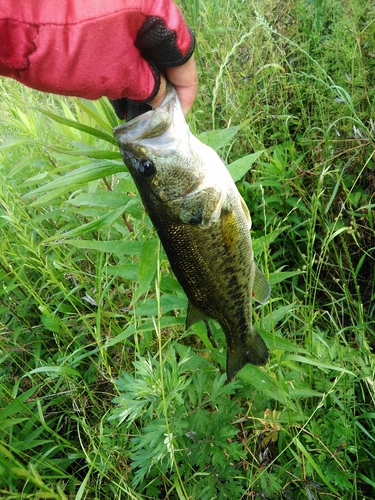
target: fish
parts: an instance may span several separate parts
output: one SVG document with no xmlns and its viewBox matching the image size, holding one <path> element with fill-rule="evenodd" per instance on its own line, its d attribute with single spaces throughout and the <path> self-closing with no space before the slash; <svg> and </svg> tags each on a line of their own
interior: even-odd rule
<svg viewBox="0 0 375 500">
<path fill-rule="evenodd" d="M 270 297 L 270 286 L 264 274 L 255 264 L 250 233 L 251 219 L 247 205 L 241 196 L 226 166 L 214 150 L 200 141 L 191 131 L 185 119 L 175 88 L 169 84 L 167 94 L 161 106 L 146 112 L 129 121 L 114 128 L 113 132 L 119 146 L 122 157 L 134 181 L 145 208 L 156 230 L 170 263 L 172 270 L 188 298 L 186 325 L 187 329 L 197 322 L 211 318 L 219 323 L 225 335 L 227 347 L 226 364 L 227 379 L 232 380 L 241 368 L 248 363 L 265 366 L 269 357 L 266 344 L 253 325 L 252 318 L 252 299 L 262 304 Z"/>
</svg>

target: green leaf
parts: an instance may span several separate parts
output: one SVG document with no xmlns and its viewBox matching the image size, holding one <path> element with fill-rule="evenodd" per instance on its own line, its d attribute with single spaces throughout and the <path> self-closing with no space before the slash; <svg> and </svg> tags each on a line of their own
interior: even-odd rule
<svg viewBox="0 0 375 500">
<path fill-rule="evenodd" d="M 53 190 L 45 195 L 42 196 L 36 200 L 31 203 L 30 206 L 34 207 L 43 206 L 49 204 L 53 200 L 58 198 L 69 190 L 70 188 L 66 186 L 61 186 L 60 188 L 56 189 Z M 31 193 L 29 192 L 24 195 L 25 198 L 29 197 Z"/>
<path fill-rule="evenodd" d="M 66 366 L 43 366 L 34 369 L 24 374 L 23 377 L 37 373 L 55 373 L 61 375 L 70 375 L 74 376 L 79 377 L 81 378 L 81 374 L 78 371 Z"/>
<path fill-rule="evenodd" d="M 139 266 L 134 263 L 130 264 L 124 264 L 116 266 L 107 266 L 106 271 L 108 275 L 113 275 L 122 277 L 132 281 L 139 281 Z"/>
<path fill-rule="evenodd" d="M 110 347 L 124 341 L 131 336 L 136 332 L 139 333 L 144 332 L 155 331 L 155 323 L 152 319 L 139 323 L 134 323 L 130 324 L 126 329 L 115 337 L 107 341 L 105 345 L 106 347 Z M 161 321 L 160 319 L 161 328 L 181 327 L 185 325 L 185 317 L 166 316 L 162 316 Z"/>
<path fill-rule="evenodd" d="M 67 203 L 78 207 L 82 206 L 97 207 L 108 209 L 112 209 L 122 207 L 124 208 L 129 198 L 126 194 L 117 194 L 112 191 L 111 192 L 97 193 L 83 193 L 78 195 L 65 201 Z"/>
<path fill-rule="evenodd" d="M 27 194 L 32 197 L 36 194 L 45 192 L 65 186 L 67 190 L 75 189 L 80 185 L 114 174 L 118 172 L 126 171 L 126 168 L 122 162 L 118 161 L 100 161 L 89 164 L 87 164 L 55 179 L 51 182 L 36 189 Z"/>
<path fill-rule="evenodd" d="M 350 228 L 345 226 L 338 229 L 332 234 L 330 236 L 326 242 L 325 241 L 325 245 L 329 245 L 330 242 L 340 234 L 345 231 L 350 231 Z"/>
<path fill-rule="evenodd" d="M 271 286 L 290 278 L 300 274 L 304 272 L 305 271 L 297 270 L 295 271 L 291 271 L 287 272 L 277 271 L 270 274 L 268 279 Z"/>
<path fill-rule="evenodd" d="M 27 400 L 31 399 L 36 391 L 40 388 L 36 385 L 29 389 L 13 399 L 8 405 L 0 410 L 0 422 L 7 418 L 16 413 L 24 414 L 25 410 L 25 405 L 27 404 Z"/>
<path fill-rule="evenodd" d="M 240 128 L 239 126 L 235 126 L 229 128 L 209 131 L 201 133 L 198 137 L 201 141 L 212 148 L 216 151 L 230 144 L 231 141 L 235 135 L 236 135 Z"/>
<path fill-rule="evenodd" d="M 365 482 L 370 485 L 373 489 L 374 492 L 375 490 L 375 482 L 371 480 L 371 479 L 364 475 L 360 473 L 358 473 L 358 477 L 362 479 Z"/>
<path fill-rule="evenodd" d="M 59 147 L 60 148 L 54 147 L 48 149 L 54 152 L 77 157 L 83 157 L 95 159 L 112 160 L 120 160 L 121 156 L 119 150 L 115 151 L 108 149 L 109 150 L 88 149 L 87 144 L 85 149 L 78 149 L 80 148 L 71 149 Z"/>
<path fill-rule="evenodd" d="M 92 136 L 96 137 L 117 146 L 117 141 L 112 135 L 76 121 L 60 116 L 41 108 L 37 110 L 39 111 L 55 121 L 62 124 L 67 126 L 84 132 Z"/>
<path fill-rule="evenodd" d="M 54 333 L 60 334 L 62 333 L 62 329 L 59 321 L 57 317 L 53 316 L 47 316 L 43 314 L 41 316 L 41 321 L 45 328 L 50 331 Z"/>
<path fill-rule="evenodd" d="M 111 227 L 115 220 L 120 217 L 124 210 L 124 208 L 119 208 L 86 224 L 84 224 L 71 230 L 64 233 L 56 233 L 51 236 L 44 241 L 49 242 L 58 239 L 69 237 L 76 237 L 81 236 L 89 232 L 97 231 L 101 229 L 105 229 Z"/>
<path fill-rule="evenodd" d="M 67 240 L 63 243 L 75 246 L 75 247 L 93 250 L 115 254 L 124 255 L 140 255 L 142 247 L 142 243 L 138 241 L 102 241 L 80 240 Z"/>
<path fill-rule="evenodd" d="M 20 424 L 24 422 L 29 420 L 29 418 L 27 417 L 22 417 L 18 418 L 6 419 L 1 419 L 0 422 L 0 429 L 3 430 L 7 429 L 7 428 L 15 426 Z"/>
<path fill-rule="evenodd" d="M 264 330 L 272 331 L 277 323 L 281 321 L 286 317 L 288 317 L 295 308 L 295 303 L 292 303 L 285 306 L 281 306 L 271 311 L 268 315 L 263 318 L 263 326 Z"/>
<path fill-rule="evenodd" d="M 298 345 L 284 338 L 278 336 L 272 333 L 268 333 L 268 332 L 262 329 L 258 329 L 259 333 L 266 343 L 270 350 L 279 350 L 289 352 L 298 352 L 307 354 L 310 352 Z"/>
<path fill-rule="evenodd" d="M 159 248 L 159 241 L 157 237 L 145 241 L 143 245 L 140 257 L 139 266 L 139 284 L 138 288 L 135 293 L 132 300 L 132 305 L 147 291 L 155 275 L 156 268 L 157 262 L 157 256 Z"/>
<path fill-rule="evenodd" d="M 24 186 L 28 186 L 34 184 L 39 183 L 47 177 L 48 177 L 49 173 L 50 172 L 45 171 L 43 172 L 39 172 L 39 173 L 24 180 L 23 184 Z"/>
<path fill-rule="evenodd" d="M 307 460 L 323 481 L 333 493 L 339 497 L 340 496 L 338 493 L 325 476 L 311 455 L 300 441 L 297 435 L 294 439 L 294 440 L 297 446 L 303 454 Z"/>
<path fill-rule="evenodd" d="M 254 255 L 255 256 L 259 256 L 282 232 L 289 228 L 289 226 L 283 226 L 283 227 L 275 229 L 270 233 L 256 239 L 253 239 L 252 244 Z"/>
<path fill-rule="evenodd" d="M 90 116 L 101 128 L 105 130 L 111 135 L 113 127 L 101 116 L 101 110 L 97 104 L 98 103 L 93 101 L 82 99 L 77 99 L 76 102 L 77 106 Z"/>
<path fill-rule="evenodd" d="M 288 360 L 311 365 L 326 370 L 332 370 L 348 374 L 355 377 L 355 374 L 349 370 L 340 366 L 333 365 L 321 362 L 315 359 L 312 359 L 305 357 L 297 355 L 286 355 L 283 360 L 282 364 L 286 363 Z"/>
<path fill-rule="evenodd" d="M 175 310 L 179 310 L 183 309 L 186 310 L 187 306 L 187 298 L 185 294 L 181 293 L 177 295 L 162 294 L 160 299 L 160 303 L 161 309 L 163 315 L 171 311 Z M 139 318 L 139 316 L 150 317 L 154 316 L 155 318 L 158 314 L 158 300 L 154 297 L 149 298 L 144 302 L 136 305 L 135 309 L 135 313 Z"/>
<path fill-rule="evenodd" d="M 184 366 L 185 366 L 186 370 L 194 371 L 199 369 L 203 367 L 210 367 L 210 362 L 203 357 L 197 354 L 191 350 L 191 348 L 177 342 L 175 341 L 174 346 L 177 352 L 181 358 L 186 358 L 186 362 Z"/>
<path fill-rule="evenodd" d="M 76 495 L 75 496 L 75 500 L 80 500 L 84 497 L 88 482 L 91 476 L 92 471 L 92 467 L 90 467 L 82 482 Z"/>
<path fill-rule="evenodd" d="M 7 137 L 3 136 L 0 145 L 0 149 L 4 149 L 9 147 L 12 148 L 12 147 L 30 143 L 33 140 L 28 136 L 9 136 Z"/>
<path fill-rule="evenodd" d="M 253 386 L 257 390 L 274 400 L 281 402 L 283 404 L 287 403 L 293 407 L 293 403 L 291 402 L 288 394 L 284 390 L 276 378 L 269 375 L 265 369 L 247 363 L 237 374 L 237 378 Z M 297 411 L 296 407 L 294 411 Z"/>
<path fill-rule="evenodd" d="M 113 106 L 112 106 L 107 98 L 102 98 L 97 101 L 97 102 L 106 118 L 108 123 L 111 127 L 112 129 L 121 123 L 122 123 L 115 113 Z"/>
<path fill-rule="evenodd" d="M 249 170 L 254 162 L 260 157 L 264 150 L 263 150 L 245 156 L 231 163 L 227 167 L 234 181 L 236 182 L 242 178 Z"/>
</svg>

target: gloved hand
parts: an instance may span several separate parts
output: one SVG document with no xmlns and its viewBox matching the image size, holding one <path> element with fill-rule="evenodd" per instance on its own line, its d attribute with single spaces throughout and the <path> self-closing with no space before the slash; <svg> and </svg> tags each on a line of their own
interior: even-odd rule
<svg viewBox="0 0 375 500">
<path fill-rule="evenodd" d="M 12 77 L 21 83 L 38 90 L 94 100 L 106 95 L 112 102 L 120 118 L 129 118 L 143 112 L 145 105 L 160 97 L 160 70 L 164 70 L 168 78 L 179 89 L 179 84 L 190 95 L 191 104 L 181 102 L 186 112 L 194 100 L 197 86 L 196 68 L 192 56 L 194 48 L 194 38 L 175 4 L 170 0 L 112 0 L 108 2 L 101 0 L 60 0 L 56 3 L 50 0 L 29 0 L 25 3 L 12 0 L 0 0 L 0 75 Z"/>
</svg>

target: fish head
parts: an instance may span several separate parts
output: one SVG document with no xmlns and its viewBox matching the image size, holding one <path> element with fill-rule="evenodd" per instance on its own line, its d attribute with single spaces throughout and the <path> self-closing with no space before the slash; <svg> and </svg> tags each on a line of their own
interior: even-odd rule
<svg viewBox="0 0 375 500">
<path fill-rule="evenodd" d="M 147 210 L 155 210 L 159 206 L 167 207 L 170 203 L 183 197 L 193 189 L 202 180 L 203 172 L 199 165 L 201 161 L 194 152 L 194 148 L 190 143 L 192 135 L 187 124 L 176 92 L 174 87 L 170 86 L 166 98 L 159 108 L 149 111 L 114 129 L 113 133 L 119 145 L 123 159 L 131 174 L 139 191 Z"/>
</svg>

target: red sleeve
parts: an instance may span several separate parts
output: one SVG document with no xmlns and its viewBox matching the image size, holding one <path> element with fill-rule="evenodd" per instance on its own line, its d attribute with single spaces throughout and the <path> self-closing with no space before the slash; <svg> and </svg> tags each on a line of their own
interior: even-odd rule
<svg viewBox="0 0 375 500">
<path fill-rule="evenodd" d="M 156 94 L 159 85 L 157 68 L 183 64 L 191 57 L 194 46 L 194 38 L 173 0 L 113 0 L 109 2 L 101 0 L 30 0 L 26 1 L 0 0 L 0 75 L 12 77 L 23 84 L 42 91 L 94 99 L 104 96 L 114 99 L 126 97 L 137 101 L 148 100 Z"/>
</svg>

